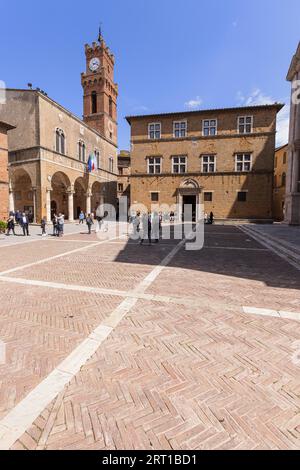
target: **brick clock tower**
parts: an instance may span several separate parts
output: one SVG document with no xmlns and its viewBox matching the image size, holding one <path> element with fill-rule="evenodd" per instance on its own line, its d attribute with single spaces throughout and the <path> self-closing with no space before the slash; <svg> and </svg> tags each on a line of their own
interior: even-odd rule
<svg viewBox="0 0 300 470">
<path fill-rule="evenodd" d="M 98 42 L 93 42 L 92 45 L 85 45 L 86 65 L 86 72 L 81 74 L 81 81 L 84 93 L 83 100 L 83 120 L 90 126 L 117 145 L 117 108 L 118 86 L 114 81 L 114 56 L 106 45 L 100 32 Z"/>
</svg>

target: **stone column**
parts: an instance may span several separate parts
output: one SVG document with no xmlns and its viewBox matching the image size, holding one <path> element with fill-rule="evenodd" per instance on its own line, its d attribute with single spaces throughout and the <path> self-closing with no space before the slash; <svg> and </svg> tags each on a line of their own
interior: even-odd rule
<svg viewBox="0 0 300 470">
<path fill-rule="evenodd" d="M 47 221 L 48 223 L 51 222 L 51 189 L 47 189 L 46 192 L 46 203 Z"/>
<path fill-rule="evenodd" d="M 69 216 L 68 220 L 71 222 L 75 221 L 74 220 L 74 191 L 69 191 L 68 194 L 68 212 Z"/>
<path fill-rule="evenodd" d="M 15 211 L 14 202 L 14 193 L 12 188 L 10 186 L 9 191 L 9 210 L 10 212 L 14 212 Z"/>
<path fill-rule="evenodd" d="M 90 214 L 91 212 L 91 198 L 92 194 L 90 191 L 86 193 L 86 210 L 87 214 Z"/>
<path fill-rule="evenodd" d="M 37 207 L 37 199 L 36 201 L 37 190 L 34 186 L 32 189 L 33 197 L 33 223 L 36 223 L 37 221 L 37 213 L 36 215 Z"/>
</svg>

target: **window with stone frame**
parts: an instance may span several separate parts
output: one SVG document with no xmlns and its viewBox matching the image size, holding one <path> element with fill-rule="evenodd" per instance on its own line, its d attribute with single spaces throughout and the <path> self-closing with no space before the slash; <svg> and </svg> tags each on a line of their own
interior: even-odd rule
<svg viewBox="0 0 300 470">
<path fill-rule="evenodd" d="M 114 169 L 114 161 L 113 157 L 109 157 L 109 172 L 113 173 Z"/>
<path fill-rule="evenodd" d="M 217 135 L 217 119 L 210 119 L 206 120 L 203 120 L 203 136 L 213 136 Z"/>
<path fill-rule="evenodd" d="M 119 192 L 123 192 L 123 185 L 124 184 L 120 183 L 118 185 L 118 190 Z"/>
<path fill-rule="evenodd" d="M 161 173 L 161 157 L 148 157 L 147 161 L 148 163 L 148 174 L 157 174 Z"/>
<path fill-rule="evenodd" d="M 252 133 L 253 129 L 253 116 L 242 116 L 238 117 L 238 133 L 241 134 L 248 134 Z"/>
<path fill-rule="evenodd" d="M 161 123 L 150 123 L 148 126 L 148 135 L 149 139 L 160 139 L 161 137 Z"/>
<path fill-rule="evenodd" d="M 213 193 L 211 192 L 204 192 L 204 202 L 212 202 L 213 198 Z"/>
<path fill-rule="evenodd" d="M 159 192 L 151 192 L 151 202 L 159 202 Z"/>
<path fill-rule="evenodd" d="M 83 162 L 83 164 L 86 160 L 86 147 L 84 141 L 80 140 L 78 143 L 78 153 L 79 161 Z"/>
<path fill-rule="evenodd" d="M 56 142 L 55 144 L 56 148 L 56 152 L 63 154 L 65 154 L 65 136 L 64 131 L 60 129 L 56 129 Z"/>
<path fill-rule="evenodd" d="M 176 174 L 180 174 L 188 172 L 187 171 L 187 156 L 173 156 L 172 159 L 172 172 Z"/>
<path fill-rule="evenodd" d="M 100 169 L 101 165 L 100 158 L 100 151 L 97 149 L 95 149 L 94 153 L 95 155 L 97 167 L 97 169 Z"/>
<path fill-rule="evenodd" d="M 173 124 L 173 134 L 175 138 L 185 138 L 187 135 L 187 121 L 174 121 Z"/>
<path fill-rule="evenodd" d="M 202 158 L 202 172 L 205 173 L 211 173 L 216 172 L 216 155 L 203 155 Z"/>
<path fill-rule="evenodd" d="M 240 154 L 236 154 L 236 162 L 235 167 L 236 165 L 235 171 L 238 172 L 247 172 L 251 171 L 252 167 L 252 155 L 249 153 L 238 153 Z"/>
</svg>

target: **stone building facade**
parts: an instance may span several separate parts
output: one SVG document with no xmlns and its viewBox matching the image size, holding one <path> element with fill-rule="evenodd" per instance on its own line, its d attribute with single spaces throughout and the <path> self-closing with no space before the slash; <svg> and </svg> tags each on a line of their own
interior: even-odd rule
<svg viewBox="0 0 300 470">
<path fill-rule="evenodd" d="M 149 209 L 154 205 L 173 205 L 180 220 L 185 205 L 191 205 L 196 216 L 198 204 L 204 204 L 204 209 L 207 213 L 213 211 L 217 219 L 246 219 L 272 221 L 272 202 L 276 123 L 276 116 L 283 105 L 277 104 L 271 105 L 209 110 L 152 115 L 127 117 L 131 130 L 131 204 L 144 204 Z"/>
<path fill-rule="evenodd" d="M 118 201 L 122 197 L 127 197 L 127 206 L 129 210 L 130 204 L 130 185 L 131 163 L 130 152 L 124 150 L 119 152 L 118 159 Z"/>
<path fill-rule="evenodd" d="M 54 213 L 64 213 L 66 218 L 71 221 L 78 217 L 80 210 L 88 213 L 94 211 L 99 204 L 107 203 L 116 206 L 117 200 L 117 143 L 116 120 L 116 95 L 114 94 L 113 116 L 107 109 L 109 98 L 107 94 L 107 73 L 113 79 L 113 57 L 101 37 L 98 42 L 85 47 L 87 70 L 82 76 L 82 82 L 84 94 L 84 120 L 80 119 L 39 90 L 6 90 L 6 104 L 0 108 L 0 118 L 13 123 L 17 127 L 9 133 L 8 144 L 9 152 L 10 200 L 10 210 L 26 210 L 33 221 L 39 222 L 45 216 L 49 222 Z M 88 171 L 88 161 L 90 157 L 94 164 L 92 171 Z M 108 61 L 107 56 L 111 62 L 108 73 Z"/>
<path fill-rule="evenodd" d="M 5 122 L 0 121 L 0 220 L 6 220 L 9 212 L 8 208 L 9 204 L 9 187 L 8 164 L 8 131 L 12 130 L 13 126 L 10 125 Z"/>
<path fill-rule="evenodd" d="M 288 169 L 287 160 L 288 148 L 288 144 L 284 145 L 284 146 L 277 148 L 275 152 L 274 175 L 274 182 L 273 205 L 273 214 L 274 220 L 278 221 L 282 221 L 284 219 L 285 207 L 286 187 L 287 167 Z"/>
<path fill-rule="evenodd" d="M 292 60 L 287 78 L 292 84 L 291 104 L 290 113 L 289 147 L 288 152 L 288 171 L 287 176 L 285 221 L 292 225 L 300 225 L 300 42 Z"/>
</svg>

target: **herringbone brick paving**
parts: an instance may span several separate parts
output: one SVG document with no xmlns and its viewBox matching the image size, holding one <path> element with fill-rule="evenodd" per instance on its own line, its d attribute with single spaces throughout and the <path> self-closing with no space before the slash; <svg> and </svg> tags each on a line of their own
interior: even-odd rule
<svg viewBox="0 0 300 470">
<path fill-rule="evenodd" d="M 147 291 L 157 295 L 197 298 L 198 305 L 188 306 L 140 300 L 131 310 L 65 389 L 42 413 L 22 437 L 13 445 L 14 449 L 292 449 L 300 446 L 300 367 L 293 363 L 294 345 L 300 338 L 300 322 L 243 314 L 240 306 L 246 305 L 299 312 L 300 298 L 299 294 L 300 282 L 298 271 L 268 251 L 233 251 L 226 248 L 263 248 L 233 227 L 216 227 L 209 227 L 205 243 L 209 248 L 193 253 L 181 249 Z M 2 381 L 6 395 L 0 398 L 1 403 L 18 402 L 22 395 L 15 390 L 26 389 L 26 375 L 22 377 L 22 364 L 36 364 L 39 347 L 42 352 L 41 367 L 47 374 L 55 365 L 55 355 L 67 355 L 66 343 L 71 348 L 112 310 L 120 299 L 113 297 L 51 290 L 44 287 L 29 288 L 12 284 L 0 283 L 1 297 L 7 298 L 0 317 L 14 341 L 18 343 L 18 354 L 10 356 L 10 370 L 5 378 L 15 384 L 8 389 Z M 133 289 L 164 257 L 176 242 L 169 241 L 154 247 L 116 242 L 93 248 L 17 272 L 20 277 L 86 285 L 96 285 L 120 289 Z M 52 297 L 61 297 L 67 311 L 57 306 L 51 313 Z M 22 350 L 22 328 L 35 333 L 28 337 Z M 20 298 L 26 298 L 25 309 L 17 311 L 16 304 Z M 75 311 L 77 321 L 61 318 Z M 36 368 L 29 367 L 27 385 Z M 52 339 L 51 350 L 47 352 L 51 335 L 60 339 Z M 34 313 L 29 313 L 31 304 Z M 40 301 L 46 297 L 45 305 Z"/>
</svg>

